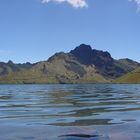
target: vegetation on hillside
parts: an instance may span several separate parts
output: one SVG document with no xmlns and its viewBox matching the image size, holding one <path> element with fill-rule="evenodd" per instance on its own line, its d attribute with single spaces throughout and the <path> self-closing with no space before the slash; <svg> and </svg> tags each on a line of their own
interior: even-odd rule
<svg viewBox="0 0 140 140">
<path fill-rule="evenodd" d="M 47 61 L 43 61 L 33 64 L 28 63 L 22 64 L 14 64 L 11 60 L 7 63 L 0 62 L 0 83 L 22 83 L 26 84 L 31 83 L 59 83 L 63 84 L 68 83 L 109 83 L 115 79 L 119 77 L 121 77 L 122 78 L 116 80 L 117 82 L 122 79 L 128 76 L 122 76 L 134 70 L 139 67 L 140 67 L 139 63 L 129 59 L 124 59 L 116 60 L 112 58 L 109 52 L 96 50 L 91 48 L 89 45 L 81 44 L 81 45 L 77 47 L 73 50 L 68 53 L 61 52 L 54 55 L 50 57 Z M 127 75 L 132 75 L 133 72 Z"/>
<path fill-rule="evenodd" d="M 118 83 L 124 83 L 129 84 L 133 83 L 136 84 L 140 84 L 140 68 L 137 69 L 133 71 L 128 73 L 129 74 L 124 75 L 121 77 L 120 77 L 113 82 Z"/>
</svg>

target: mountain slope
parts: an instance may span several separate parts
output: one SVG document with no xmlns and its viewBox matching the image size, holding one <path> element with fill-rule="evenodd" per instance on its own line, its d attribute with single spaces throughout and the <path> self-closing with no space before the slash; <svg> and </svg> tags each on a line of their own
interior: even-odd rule
<svg viewBox="0 0 140 140">
<path fill-rule="evenodd" d="M 133 83 L 135 84 L 139 83 L 140 85 L 140 68 L 137 68 L 137 69 L 125 75 L 124 75 L 121 77 L 115 80 L 114 83 L 127 83 L 125 84 L 129 83 Z"/>
<path fill-rule="evenodd" d="M 123 59 L 116 60 L 118 61 L 116 62 L 117 64 L 118 65 L 124 69 L 124 70 L 129 72 L 132 71 L 140 66 L 140 63 L 137 62 L 127 58 Z"/>
</svg>

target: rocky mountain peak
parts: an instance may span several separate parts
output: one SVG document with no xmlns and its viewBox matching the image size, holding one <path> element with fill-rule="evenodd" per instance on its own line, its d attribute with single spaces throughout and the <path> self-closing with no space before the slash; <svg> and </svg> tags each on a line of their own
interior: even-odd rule
<svg viewBox="0 0 140 140">
<path fill-rule="evenodd" d="M 70 53 L 74 55 L 77 58 L 79 62 L 85 64 L 85 65 L 89 65 L 93 64 L 97 66 L 107 64 L 105 63 L 112 62 L 113 60 L 113 59 L 110 54 L 110 53 L 98 50 L 92 49 L 90 45 L 81 44 L 81 45 L 77 47 L 73 50 L 70 51 Z"/>
<path fill-rule="evenodd" d="M 8 63 L 9 64 L 14 64 L 13 61 L 9 60 Z"/>
<path fill-rule="evenodd" d="M 77 47 L 73 50 L 70 51 L 70 53 L 74 55 L 79 61 L 80 62 L 84 64 L 88 64 L 86 65 L 91 64 L 92 53 L 92 49 L 90 45 L 81 44 L 81 45 Z"/>
<path fill-rule="evenodd" d="M 93 50 L 92 49 L 90 45 L 82 44 L 78 46 L 73 50 L 70 52 L 75 52 L 79 53 L 77 52 L 81 53 L 86 52 L 84 53 L 89 53 Z"/>
</svg>

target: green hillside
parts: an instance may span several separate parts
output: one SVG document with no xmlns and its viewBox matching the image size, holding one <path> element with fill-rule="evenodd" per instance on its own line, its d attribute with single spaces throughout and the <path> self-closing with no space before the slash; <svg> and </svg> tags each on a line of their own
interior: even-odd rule
<svg viewBox="0 0 140 140">
<path fill-rule="evenodd" d="M 140 83 L 140 68 L 137 69 L 119 78 L 114 81 L 116 83 L 136 83 L 134 84 Z"/>
</svg>

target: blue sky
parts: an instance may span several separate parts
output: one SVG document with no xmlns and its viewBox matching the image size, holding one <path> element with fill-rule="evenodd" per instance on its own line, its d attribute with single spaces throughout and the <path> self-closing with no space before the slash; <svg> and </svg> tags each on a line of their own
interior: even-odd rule
<svg viewBox="0 0 140 140">
<path fill-rule="evenodd" d="M 17 63 L 22 63 L 27 61 L 34 62 L 45 60 L 56 52 L 62 51 L 67 52 L 74 48 L 82 43 L 89 44 L 95 49 L 109 51 L 114 58 L 130 58 L 140 62 L 140 12 L 139 7 L 140 9 L 140 0 L 43 0 L 0 0 L 0 61 L 8 61 L 9 59 Z M 77 4 L 76 1 L 80 1 Z"/>
</svg>

